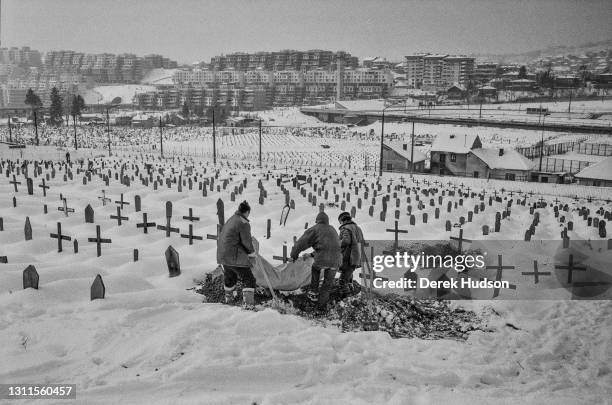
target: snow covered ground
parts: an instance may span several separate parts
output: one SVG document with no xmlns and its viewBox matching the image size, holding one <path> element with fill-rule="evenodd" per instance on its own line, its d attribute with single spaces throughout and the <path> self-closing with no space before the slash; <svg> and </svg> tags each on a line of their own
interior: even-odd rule
<svg viewBox="0 0 612 405">
<path fill-rule="evenodd" d="M 265 404 L 369 404 L 514 403 L 610 404 L 612 373 L 609 361 L 612 355 L 612 304 L 608 301 L 561 301 L 566 289 L 553 290 L 550 301 L 464 301 L 454 303 L 476 311 L 487 321 L 489 330 L 473 332 L 466 342 L 446 340 L 392 339 L 384 332 L 342 333 L 335 325 L 324 327 L 293 315 L 282 315 L 270 309 L 257 312 L 201 302 L 203 297 L 193 292 L 194 281 L 216 268 L 215 241 L 203 239 L 190 246 L 185 238 L 151 229 L 147 235 L 134 225 L 142 220 L 142 212 L 134 212 L 134 195 L 139 195 L 150 222 L 165 223 L 165 201 L 173 201 L 173 224 L 185 234 L 188 222 L 182 219 L 190 207 L 202 219 L 193 226 L 195 235 L 215 234 L 217 198 L 224 199 L 226 219 L 237 204 L 230 201 L 229 192 L 245 178 L 249 183 L 237 200 L 251 200 L 253 235 L 259 238 L 264 257 L 279 254 L 282 245 L 303 232 L 305 222 L 312 223 L 319 209 L 293 190 L 296 206 L 284 228 L 276 224 L 285 200 L 273 177 L 266 181 L 260 172 L 233 163 L 220 169 L 218 183 L 227 178 L 228 188 L 210 191 L 205 198 L 200 190 L 145 186 L 136 178 L 129 188 L 113 179 L 107 187 L 95 174 L 87 185 L 82 185 L 83 172 L 64 182 L 62 168 L 46 183 L 51 187 L 44 198 L 37 177 L 33 197 L 25 193 L 25 178 L 18 175 L 19 189 L 17 193 L 2 169 L 0 185 L 0 216 L 4 221 L 0 239 L 0 256 L 7 256 L 8 263 L 0 265 L 0 381 L 19 383 L 77 383 L 77 403 L 222 404 L 250 403 Z M 503 232 L 485 237 L 479 232 L 482 224 L 491 224 L 498 202 L 463 228 L 467 235 L 480 239 L 520 240 L 531 218 L 526 207 L 514 206 L 512 216 L 502 222 Z M 401 239 L 447 239 L 452 234 L 444 231 L 444 221 L 464 216 L 479 197 L 427 224 L 418 221 Z M 367 215 L 368 202 L 357 213 L 356 219 L 370 239 L 389 239 L 386 229 L 393 226 L 392 214 L 383 223 L 377 218 L 382 202 L 377 198 L 374 217 Z M 596 230 L 577 217 L 574 207 L 611 208 L 609 203 L 558 197 L 573 208 L 567 215 L 576 222 L 571 239 L 597 239 Z M 559 223 L 550 210 L 539 210 L 542 218 L 534 239 L 559 239 Z M 90 203 L 103 236 L 113 242 L 102 246 L 102 257 L 96 257 L 96 247 L 86 239 L 95 236 L 95 224 L 84 223 L 84 208 Z M 212 164 L 176 159 L 163 162 L 166 176 L 173 167 L 178 172 L 193 164 L 201 179 L 212 176 Z M 445 178 L 454 184 L 498 191 L 509 183 L 526 191 L 530 184 Z M 529 201 L 577 192 L 576 188 L 554 185 L 534 185 L 535 194 Z M 169 279 L 163 252 L 170 244 L 179 252 L 182 275 Z M 22 289 L 22 271 L 32 263 L 40 274 L 40 290 Z M 49 237 L 60 221 L 63 233 L 79 241 L 79 253 L 73 254 L 72 241 L 64 241 L 64 252 L 57 253 L 57 240 Z M 127 160 L 105 157 L 105 172 L 127 162 L 126 173 L 133 174 L 130 164 L 138 164 L 142 174 L 143 162 L 133 156 Z M 99 273 L 106 286 L 106 299 L 89 301 L 90 285 Z M 27 147 L 28 157 L 63 158 L 63 150 Z M 120 227 L 110 215 L 116 214 L 116 203 L 122 193 L 129 205 L 121 213 L 129 218 Z M 340 173 L 332 177 L 348 183 L 331 185 L 340 193 L 348 191 L 349 176 L 367 176 L 358 173 L 345 176 Z M 76 211 L 67 218 L 58 210 L 60 193 Z M 264 205 L 257 204 L 259 178 L 269 193 Z M 26 215 L 32 224 L 33 240 L 23 240 Z M 16 159 L 15 151 L 0 145 L 0 157 Z M 71 157 L 99 155 L 103 152 L 82 150 Z M 272 237 L 264 237 L 267 218 L 272 219 Z M 325 209 L 333 220 L 341 209 L 330 205 Z M 112 202 L 104 206 L 99 198 L 103 189 Z M 383 185 L 393 178 L 396 185 L 400 176 L 385 175 Z M 133 262 L 132 249 L 139 249 L 140 261 Z M 608 189 L 588 188 L 609 197 Z M 433 206 L 423 209 L 433 218 Z M 42 205 L 48 204 L 49 213 L 44 215 Z M 408 207 L 404 199 L 399 209 L 403 211 Z M 419 182 L 433 177 L 415 176 Z M 365 183 L 376 181 L 371 175 Z"/>
<path fill-rule="evenodd" d="M 481 109 L 479 104 L 445 105 L 439 105 L 434 108 L 427 109 L 411 106 L 404 107 L 402 102 L 396 107 L 392 107 L 387 110 L 387 116 L 404 117 L 408 119 L 414 117 L 451 118 L 496 121 L 517 122 L 538 125 L 542 122 L 542 117 L 537 114 L 527 114 L 526 107 L 539 108 L 540 102 L 523 104 L 515 103 L 489 104 L 483 104 Z M 603 127 L 608 128 L 612 126 L 612 100 L 608 99 L 601 101 L 588 101 L 580 102 L 576 105 L 572 103 L 571 112 L 568 112 L 569 102 L 558 102 L 542 103 L 542 108 L 549 108 L 549 114 L 544 118 L 544 122 L 550 124 L 558 124 L 566 126 L 575 126 L 579 125 Z M 368 106 L 367 101 L 354 109 L 358 111 L 367 111 L 380 113 L 383 104 L 378 100 L 373 100 Z M 310 108 L 327 109 L 336 107 L 328 105 L 308 107 Z"/>
</svg>

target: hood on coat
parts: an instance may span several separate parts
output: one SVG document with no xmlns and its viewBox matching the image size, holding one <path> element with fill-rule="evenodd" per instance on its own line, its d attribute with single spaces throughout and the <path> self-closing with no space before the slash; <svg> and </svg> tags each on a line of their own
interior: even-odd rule
<svg viewBox="0 0 612 405">
<path fill-rule="evenodd" d="M 329 217 L 323 212 L 321 212 L 317 215 L 316 220 L 316 224 L 324 224 L 329 225 Z"/>
<path fill-rule="evenodd" d="M 249 222 L 250 222 L 244 215 L 237 210 L 237 211 L 233 214 L 237 216 L 244 221 Z"/>
</svg>

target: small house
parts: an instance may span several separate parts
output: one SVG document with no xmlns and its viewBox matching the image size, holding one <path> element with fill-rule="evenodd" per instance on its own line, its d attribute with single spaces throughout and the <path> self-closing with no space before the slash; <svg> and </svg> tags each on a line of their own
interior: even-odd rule
<svg viewBox="0 0 612 405">
<path fill-rule="evenodd" d="M 612 187 L 612 157 L 609 157 L 604 160 L 586 167 L 581 171 L 575 174 L 578 184 L 602 187 Z"/>
<path fill-rule="evenodd" d="M 421 151 L 417 149 L 413 149 L 409 143 L 395 142 L 388 142 L 383 145 L 383 166 L 385 171 L 402 172 L 423 172 L 425 168 L 426 155 Z M 411 164 L 411 157 L 414 161 L 414 168 Z"/>
<path fill-rule="evenodd" d="M 473 134 L 460 135 L 450 134 L 437 135 L 432 144 L 431 151 L 431 172 L 435 174 L 465 176 L 467 172 L 467 156 L 473 148 L 482 148 L 482 143 L 479 137 Z"/>
<path fill-rule="evenodd" d="M 490 178 L 516 181 L 514 180 L 527 181 L 535 163 L 515 150 L 508 148 L 475 148 L 470 151 L 467 158 L 467 171 L 466 175 L 476 178 Z"/>
</svg>

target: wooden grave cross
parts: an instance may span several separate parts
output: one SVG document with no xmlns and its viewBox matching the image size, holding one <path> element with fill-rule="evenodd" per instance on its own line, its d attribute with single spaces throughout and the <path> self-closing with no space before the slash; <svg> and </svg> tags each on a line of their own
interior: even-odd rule
<svg viewBox="0 0 612 405">
<path fill-rule="evenodd" d="M 125 208 L 122 206 L 126 205 L 130 205 L 130 203 L 124 201 L 124 197 L 123 193 L 121 193 L 121 197 L 119 201 L 115 201 L 115 203 L 120 205 L 121 209 Z"/>
<path fill-rule="evenodd" d="M 68 213 L 74 213 L 74 209 L 67 206 L 67 199 L 62 197 L 63 205 L 62 207 L 58 207 L 58 211 L 60 211 L 64 212 L 65 216 L 68 217 Z"/>
<path fill-rule="evenodd" d="M 12 184 L 14 187 L 14 191 L 17 192 L 18 192 L 18 190 L 17 185 L 21 185 L 23 183 L 16 181 L 16 177 L 17 176 L 13 175 L 13 180 L 8 182 L 10 183 L 8 184 Z"/>
<path fill-rule="evenodd" d="M 112 243 L 112 239 L 105 239 L 101 238 L 100 225 L 96 225 L 96 237 L 94 238 L 88 238 L 89 243 L 90 242 L 95 242 L 97 245 L 97 256 L 100 257 L 101 255 L 101 244 L 104 243 Z"/>
<path fill-rule="evenodd" d="M 498 255 L 498 265 L 486 266 L 486 269 L 495 269 L 497 270 L 496 277 L 496 281 L 502 281 L 502 271 L 505 269 L 515 269 L 515 266 L 503 266 L 502 261 L 502 254 Z M 498 296 L 499 296 L 500 291 L 500 287 L 494 289 L 493 299 L 494 298 Z M 509 287 L 511 289 L 516 290 L 516 285 L 510 284 Z"/>
<path fill-rule="evenodd" d="M 183 238 L 188 238 L 189 240 L 189 245 L 192 245 L 194 239 L 197 240 L 201 240 L 204 238 L 201 236 L 197 236 L 193 234 L 193 224 L 190 223 L 189 226 L 189 233 L 187 234 L 181 234 L 180 236 Z"/>
<path fill-rule="evenodd" d="M 453 240 L 457 240 L 458 242 L 458 248 L 460 255 L 462 252 L 463 241 L 464 242 L 470 243 L 473 241 L 468 239 L 463 238 L 463 230 L 464 229 L 460 228 L 459 233 L 459 237 L 455 237 L 451 236 L 450 239 Z"/>
<path fill-rule="evenodd" d="M 555 269 L 564 270 L 568 270 L 568 274 L 567 283 L 570 284 L 572 283 L 573 273 L 573 271 L 585 271 L 588 269 L 584 266 L 580 267 L 574 266 L 573 254 L 572 256 L 570 253 L 569 257 L 569 261 L 567 266 L 555 265 Z"/>
<path fill-rule="evenodd" d="M 189 215 L 187 216 L 183 216 L 182 218 L 191 222 L 198 221 L 201 219 L 198 217 L 194 217 L 193 214 L 193 209 L 191 208 L 189 208 Z"/>
<path fill-rule="evenodd" d="M 110 202 L 111 200 L 111 199 L 106 197 L 105 192 L 105 190 L 102 190 L 102 196 L 99 196 L 98 199 L 101 199 L 103 203 L 103 206 L 105 206 L 107 202 Z"/>
<path fill-rule="evenodd" d="M 139 228 L 143 228 L 144 233 L 147 234 L 148 232 L 148 227 L 155 227 L 156 225 L 156 223 L 152 222 L 147 222 L 147 213 L 144 213 L 143 211 L 143 222 L 136 225 L 138 229 Z"/>
<path fill-rule="evenodd" d="M 126 220 L 126 221 L 130 218 L 121 216 L 121 207 L 119 206 L 116 207 L 117 211 L 117 214 L 115 215 L 111 215 L 110 218 L 112 219 L 116 219 L 117 221 L 117 225 L 120 226 L 122 225 L 122 220 Z"/>
<path fill-rule="evenodd" d="M 539 282 L 539 276 L 542 275 L 551 275 L 551 273 L 549 272 L 540 272 L 538 269 L 538 264 L 537 260 L 534 260 L 534 271 L 532 272 L 522 272 L 522 275 L 533 275 L 534 277 L 534 284 L 538 284 Z"/>
<path fill-rule="evenodd" d="M 388 254 L 397 252 L 398 246 L 398 234 L 401 233 L 408 233 L 408 231 L 406 230 L 402 230 L 398 229 L 398 221 L 396 220 L 394 225 L 394 229 L 386 229 L 386 232 L 393 232 L 394 234 L 394 241 L 393 250 L 391 251 L 383 251 L 383 254 Z"/>
<path fill-rule="evenodd" d="M 50 188 L 50 187 L 46 185 L 44 177 L 42 180 L 42 184 L 38 186 L 43 189 L 43 196 L 46 197 L 46 190 Z"/>
<path fill-rule="evenodd" d="M 57 233 L 51 233 L 50 236 L 52 238 L 56 238 L 58 241 L 58 252 L 62 252 L 62 240 L 65 240 L 70 241 L 71 237 L 64 235 L 62 235 L 61 227 L 61 223 L 57 221 Z"/>
</svg>

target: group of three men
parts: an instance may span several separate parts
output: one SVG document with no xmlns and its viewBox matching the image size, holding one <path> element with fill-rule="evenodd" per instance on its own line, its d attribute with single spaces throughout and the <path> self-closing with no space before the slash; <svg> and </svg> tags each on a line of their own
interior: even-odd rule
<svg viewBox="0 0 612 405">
<path fill-rule="evenodd" d="M 333 286 L 336 272 L 340 271 L 339 285 L 342 293 L 348 294 L 352 291 L 354 270 L 361 266 L 361 258 L 360 245 L 364 240 L 362 231 L 353 221 L 349 212 L 344 212 L 338 217 L 340 234 L 329 223 L 329 218 L 323 211 L 316 216 L 315 225 L 304 232 L 291 249 L 290 261 L 297 260 L 301 252 L 312 247 L 314 260 L 311 270 L 311 282 L 308 294 L 310 300 L 317 303 L 319 309 L 325 309 L 329 300 L 330 291 Z M 232 303 L 235 299 L 235 289 L 237 281 L 241 280 L 244 305 L 254 305 L 254 296 L 256 281 L 251 270 L 257 254 L 252 243 L 250 223 L 249 224 L 250 205 L 244 200 L 236 212 L 224 225 L 218 239 L 217 262 L 222 266 L 224 274 L 225 302 Z M 323 275 L 323 282 L 320 289 L 321 272 Z"/>
</svg>

